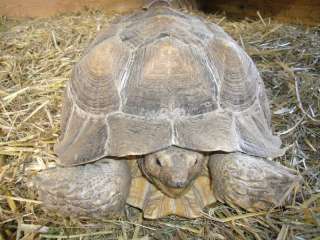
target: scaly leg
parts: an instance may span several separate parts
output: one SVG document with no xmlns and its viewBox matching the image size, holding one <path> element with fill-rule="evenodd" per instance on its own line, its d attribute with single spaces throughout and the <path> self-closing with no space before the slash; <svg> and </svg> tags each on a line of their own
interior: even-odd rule
<svg viewBox="0 0 320 240">
<path fill-rule="evenodd" d="M 34 178 L 34 182 L 39 194 L 40 199 L 48 210 L 57 212 L 63 215 L 99 217 L 119 215 L 125 204 L 129 192 L 131 181 L 131 177 L 128 163 L 124 160 L 114 160 L 105 158 L 94 163 L 89 163 L 85 165 L 69 167 L 58 167 L 53 169 L 49 169 L 42 172 Z"/>
<path fill-rule="evenodd" d="M 299 184 L 301 178 L 293 173 L 293 170 L 287 168 L 275 162 L 261 158 L 248 155 L 241 153 L 227 153 L 223 154 L 214 154 L 211 156 L 208 164 L 211 176 L 213 190 L 217 199 L 222 202 L 225 202 L 231 205 L 236 205 L 248 210 L 253 211 L 261 209 L 267 209 L 273 206 L 278 206 L 282 204 L 295 186 Z"/>
</svg>

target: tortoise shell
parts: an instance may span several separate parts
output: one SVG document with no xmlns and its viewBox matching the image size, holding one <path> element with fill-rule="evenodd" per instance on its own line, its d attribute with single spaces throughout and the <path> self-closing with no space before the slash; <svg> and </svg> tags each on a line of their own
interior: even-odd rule
<svg viewBox="0 0 320 240">
<path fill-rule="evenodd" d="M 66 87 L 62 117 L 62 132 L 59 143 L 54 147 L 62 165 L 78 165 L 99 159 L 105 156 L 121 157 L 133 155 L 143 155 L 160 150 L 172 145 L 188 149 L 209 152 L 216 151 L 233 152 L 238 151 L 259 157 L 274 157 L 282 154 L 280 139 L 272 134 L 269 107 L 264 85 L 254 63 L 235 41 L 218 26 L 199 17 L 189 15 L 168 7 L 153 8 L 119 19 L 110 25 L 108 29 L 97 37 L 86 51 L 79 63 L 74 67 L 71 80 Z"/>
</svg>

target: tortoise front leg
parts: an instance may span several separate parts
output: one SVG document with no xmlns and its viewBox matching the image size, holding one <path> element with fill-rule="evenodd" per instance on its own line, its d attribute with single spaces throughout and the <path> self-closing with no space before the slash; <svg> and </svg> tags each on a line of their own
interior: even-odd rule
<svg viewBox="0 0 320 240">
<path fill-rule="evenodd" d="M 48 210 L 57 212 L 63 215 L 99 217 L 106 216 L 111 217 L 120 214 L 126 202 L 131 182 L 131 176 L 127 161 L 123 160 L 114 160 L 105 158 L 94 163 L 89 163 L 85 165 L 68 167 L 59 167 L 52 169 L 46 170 L 42 172 L 34 178 L 34 182 L 39 194 L 40 199 Z"/>
<path fill-rule="evenodd" d="M 208 164 L 211 176 L 213 190 L 217 199 L 222 202 L 225 202 L 231 205 L 236 205 L 248 210 L 251 211 L 262 209 L 267 209 L 273 206 L 277 206 L 281 205 L 293 189 L 299 182 L 301 178 L 293 173 L 293 171 L 275 162 L 261 158 L 248 155 L 241 153 L 227 153 L 225 154 L 214 154 L 211 156 Z"/>
</svg>

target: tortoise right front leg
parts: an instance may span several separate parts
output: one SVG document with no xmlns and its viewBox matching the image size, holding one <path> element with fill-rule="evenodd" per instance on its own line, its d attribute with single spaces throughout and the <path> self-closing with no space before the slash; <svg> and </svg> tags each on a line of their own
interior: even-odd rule
<svg viewBox="0 0 320 240">
<path fill-rule="evenodd" d="M 43 201 L 44 207 L 51 211 L 57 212 L 63 215 L 97 217 L 111 217 L 120 214 L 123 209 L 127 199 L 131 182 L 131 177 L 129 168 L 126 160 L 115 160 L 106 158 L 93 163 L 89 163 L 85 165 L 66 167 L 58 167 L 53 169 L 49 169 L 42 172 L 34 178 L 35 185 L 38 191 L 40 200 Z"/>
<path fill-rule="evenodd" d="M 272 161 L 263 158 L 252 156 L 238 152 L 233 153 L 219 153 L 211 155 L 208 164 L 211 176 L 213 190 L 216 198 L 222 202 L 225 202 L 231 205 L 236 205 L 248 210 L 253 211 L 263 209 L 267 209 L 274 206 L 282 205 L 287 197 L 295 186 L 298 186 L 301 180 L 300 176 L 297 176 L 292 170 Z"/>
</svg>

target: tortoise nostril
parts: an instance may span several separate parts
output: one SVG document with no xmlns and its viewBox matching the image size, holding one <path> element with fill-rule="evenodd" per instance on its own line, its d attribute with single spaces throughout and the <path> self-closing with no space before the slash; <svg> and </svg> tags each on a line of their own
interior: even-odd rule
<svg viewBox="0 0 320 240">
<path fill-rule="evenodd" d="M 156 159 L 156 164 L 161 167 L 162 165 L 159 159 L 157 157 Z"/>
</svg>

